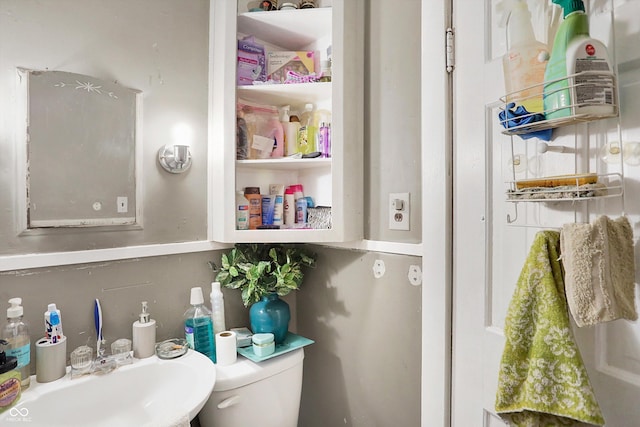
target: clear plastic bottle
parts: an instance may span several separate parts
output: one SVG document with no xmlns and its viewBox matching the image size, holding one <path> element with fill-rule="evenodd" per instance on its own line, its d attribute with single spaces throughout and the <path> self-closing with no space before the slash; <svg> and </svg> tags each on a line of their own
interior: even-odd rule
<svg viewBox="0 0 640 427">
<path fill-rule="evenodd" d="M 216 359 L 215 345 L 211 315 L 211 311 L 204 305 L 204 299 L 201 287 L 191 288 L 191 295 L 190 299 L 191 307 L 184 313 L 185 323 L 185 337 L 190 347 L 191 348 L 207 356 L 215 363 Z"/>
<path fill-rule="evenodd" d="M 507 93 L 507 102 L 514 102 L 525 107 L 529 113 L 543 113 L 543 86 L 545 70 L 549 59 L 549 53 L 546 45 L 536 40 L 531 22 L 531 15 L 526 2 L 522 0 L 505 0 L 503 4 L 507 14 L 508 51 L 503 57 L 503 67 L 505 86 Z"/>
<path fill-rule="evenodd" d="M 212 316 L 214 334 L 217 334 L 226 330 L 225 314 L 224 305 L 224 297 L 221 291 L 221 287 L 219 282 L 212 282 L 212 291 L 210 295 L 210 299 L 212 308 Z"/>
<path fill-rule="evenodd" d="M 298 131 L 297 144 L 297 152 L 304 154 L 308 154 L 316 151 L 316 139 L 317 127 L 314 126 L 314 105 L 309 103 L 305 105 L 305 109 L 300 118 L 301 126 Z"/>
<path fill-rule="evenodd" d="M 16 357 L 18 362 L 17 369 L 20 373 L 21 377 L 21 387 L 23 391 L 30 386 L 30 337 L 27 323 L 23 322 L 23 307 L 21 306 L 22 298 L 13 298 L 8 301 L 11 305 L 7 310 L 7 323 L 2 330 L 2 338 L 9 343 L 6 350 L 6 355 Z"/>
</svg>

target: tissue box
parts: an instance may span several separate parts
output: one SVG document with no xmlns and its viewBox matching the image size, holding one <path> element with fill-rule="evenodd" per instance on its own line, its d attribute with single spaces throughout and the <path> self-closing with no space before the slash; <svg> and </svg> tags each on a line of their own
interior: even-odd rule
<svg viewBox="0 0 640 427">
<path fill-rule="evenodd" d="M 283 82 L 286 80 L 288 71 L 292 71 L 302 75 L 307 75 L 318 72 L 319 54 L 315 51 L 276 51 L 267 53 L 267 67 L 268 79 L 277 82 Z"/>
<path fill-rule="evenodd" d="M 310 207 L 307 209 L 308 215 L 307 219 L 309 226 L 313 229 L 332 229 L 331 207 L 327 206 L 319 206 L 317 207 Z"/>
</svg>

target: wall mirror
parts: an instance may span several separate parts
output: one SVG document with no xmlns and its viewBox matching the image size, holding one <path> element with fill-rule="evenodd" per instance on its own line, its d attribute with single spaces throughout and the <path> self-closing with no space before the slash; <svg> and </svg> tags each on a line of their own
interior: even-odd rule
<svg viewBox="0 0 640 427">
<path fill-rule="evenodd" d="M 25 135 L 27 164 L 25 181 L 26 185 L 25 220 L 27 229 L 45 228 L 132 225 L 137 223 L 140 199 L 137 179 L 140 175 L 139 155 L 141 142 L 138 136 L 141 121 L 142 95 L 140 91 L 89 76 L 62 71 L 47 71 L 19 69 L 26 103 Z"/>
<path fill-rule="evenodd" d="M 0 271 L 62 263 L 109 259 L 136 254 L 208 248 L 208 200 L 209 42 L 210 0 L 175 1 L 169 0 L 55 0 L 0 0 L 0 153 Z M 184 174 L 167 173 L 157 161 L 160 147 L 186 143 L 175 141 L 174 130 L 180 124 L 190 131 L 191 168 Z"/>
</svg>

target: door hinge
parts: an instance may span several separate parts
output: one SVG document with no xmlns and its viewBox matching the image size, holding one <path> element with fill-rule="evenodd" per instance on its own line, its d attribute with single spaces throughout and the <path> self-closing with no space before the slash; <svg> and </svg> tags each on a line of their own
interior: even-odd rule
<svg viewBox="0 0 640 427">
<path fill-rule="evenodd" d="M 455 66 L 455 43 L 454 30 L 451 28 L 447 28 L 446 33 L 446 69 L 449 74 L 454 70 Z"/>
</svg>

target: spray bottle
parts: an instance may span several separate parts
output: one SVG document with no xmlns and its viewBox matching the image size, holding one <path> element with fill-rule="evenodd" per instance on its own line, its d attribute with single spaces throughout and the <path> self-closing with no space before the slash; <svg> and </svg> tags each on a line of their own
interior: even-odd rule
<svg viewBox="0 0 640 427">
<path fill-rule="evenodd" d="M 548 64 L 545 74 L 544 101 L 545 115 L 547 119 L 554 119 L 578 114 L 611 115 L 615 112 L 614 88 L 612 67 L 607 50 L 603 43 L 589 36 L 589 23 L 582 0 L 552 0 L 563 8 L 564 19 L 558 28 L 554 41 L 551 58 Z M 588 73 L 596 71 L 596 75 Z"/>
<path fill-rule="evenodd" d="M 507 43 L 508 51 L 503 57 L 503 67 L 507 102 L 514 102 L 518 105 L 524 106 L 529 113 L 543 113 L 543 90 L 544 74 L 549 55 L 546 45 L 536 40 L 531 21 L 531 14 L 525 0 L 503 0 L 500 6 L 503 13 L 501 25 L 507 27 Z"/>
</svg>

